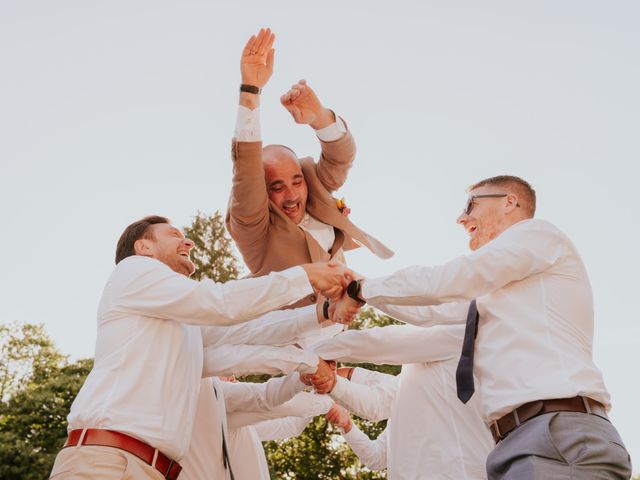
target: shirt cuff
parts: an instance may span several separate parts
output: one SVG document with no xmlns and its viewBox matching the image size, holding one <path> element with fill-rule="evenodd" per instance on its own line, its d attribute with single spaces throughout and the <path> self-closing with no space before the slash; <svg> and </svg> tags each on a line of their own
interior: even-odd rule
<svg viewBox="0 0 640 480">
<path fill-rule="evenodd" d="M 356 424 L 352 420 L 352 426 L 349 432 L 346 434 L 342 428 L 338 428 L 341 433 L 345 439 L 349 443 L 364 439 L 369 440 L 369 438 L 358 428 Z"/>
<path fill-rule="evenodd" d="M 333 398 L 338 401 L 342 401 L 347 395 L 348 386 L 347 385 L 349 381 L 344 378 L 340 376 L 337 376 L 336 382 L 333 388 L 329 394 Z"/>
<path fill-rule="evenodd" d="M 242 105 L 239 105 L 235 130 L 234 135 L 235 140 L 243 142 L 257 142 L 261 141 L 260 109 L 258 108 L 252 110 Z"/>
<path fill-rule="evenodd" d="M 332 142 L 340 139 L 347 131 L 346 126 L 343 121 L 340 117 L 336 115 L 336 122 L 333 123 L 321 129 L 316 130 L 316 134 L 319 139 L 324 142 Z"/>
</svg>

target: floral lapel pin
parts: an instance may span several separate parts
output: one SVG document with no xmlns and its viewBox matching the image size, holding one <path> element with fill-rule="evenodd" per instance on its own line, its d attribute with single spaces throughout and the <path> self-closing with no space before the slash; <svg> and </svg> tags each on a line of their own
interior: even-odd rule
<svg viewBox="0 0 640 480">
<path fill-rule="evenodd" d="M 335 199 L 336 201 L 336 205 L 341 214 L 346 217 L 347 216 L 351 213 L 351 210 L 346 204 L 344 197 L 343 197 L 339 199 Z"/>
</svg>

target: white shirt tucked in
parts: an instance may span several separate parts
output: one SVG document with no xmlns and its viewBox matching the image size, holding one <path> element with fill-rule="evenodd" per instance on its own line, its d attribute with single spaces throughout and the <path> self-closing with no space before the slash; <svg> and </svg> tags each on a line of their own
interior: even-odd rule
<svg viewBox="0 0 640 480">
<path fill-rule="evenodd" d="M 123 260 L 116 266 L 105 287 L 98 311 L 98 327 L 94 366 L 72 405 L 68 418 L 69 429 L 96 428 L 117 430 L 139 438 L 175 460 L 181 460 L 189 444 L 201 380 L 203 363 L 203 344 L 199 325 L 228 325 L 248 320 L 268 311 L 293 302 L 313 292 L 304 270 L 298 267 L 263 277 L 217 284 L 209 280 L 198 282 L 174 272 L 162 262 L 148 257 L 134 256 Z"/>
<path fill-rule="evenodd" d="M 541 399 L 587 396 L 610 408 L 610 397 L 600 372 L 593 362 L 592 353 L 594 314 L 592 292 L 586 270 L 574 245 L 557 227 L 544 220 L 528 219 L 513 225 L 496 238 L 471 254 L 459 257 L 443 265 L 431 267 L 417 266 L 406 268 L 386 277 L 364 281 L 362 293 L 370 305 L 433 305 L 446 302 L 476 299 L 480 318 L 475 347 L 474 373 L 481 379 L 475 393 L 481 398 L 483 416 L 487 422 L 496 420 L 524 403 Z M 424 314 L 415 316 L 410 322 L 416 325 L 427 325 L 450 321 L 445 318 L 432 318 L 430 309 L 424 309 Z"/>
</svg>

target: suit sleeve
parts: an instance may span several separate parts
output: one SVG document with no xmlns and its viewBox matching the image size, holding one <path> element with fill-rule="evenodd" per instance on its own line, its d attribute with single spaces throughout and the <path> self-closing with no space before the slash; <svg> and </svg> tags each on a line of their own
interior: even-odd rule
<svg viewBox="0 0 640 480">
<path fill-rule="evenodd" d="M 232 146 L 233 173 L 231 190 L 226 219 L 226 225 L 228 230 L 238 247 L 250 269 L 256 264 L 261 264 L 260 260 L 266 248 L 266 241 L 270 223 L 269 202 L 262 162 L 262 142 L 240 142 L 234 140 Z"/>
<path fill-rule="evenodd" d="M 316 170 L 318 178 L 324 187 L 330 192 L 338 190 L 345 182 L 355 157 L 356 149 L 355 141 L 349 130 L 339 139 L 333 142 L 326 142 L 320 141 L 321 145 L 321 153 L 320 158 L 316 166 Z"/>
</svg>

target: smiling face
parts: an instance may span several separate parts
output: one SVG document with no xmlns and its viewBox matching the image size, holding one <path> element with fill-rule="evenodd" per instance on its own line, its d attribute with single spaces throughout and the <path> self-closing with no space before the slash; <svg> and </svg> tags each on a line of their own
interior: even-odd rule
<svg viewBox="0 0 640 480">
<path fill-rule="evenodd" d="M 472 199 L 471 210 L 468 214 L 464 211 L 457 219 L 457 223 L 463 226 L 469 235 L 469 249 L 474 251 L 490 242 L 510 226 L 522 219 L 518 210 L 518 198 L 503 187 L 491 185 L 486 185 L 474 189 L 469 192 L 469 198 L 481 195 L 504 195 L 497 197 L 489 197 Z"/>
<path fill-rule="evenodd" d="M 299 163 L 292 151 L 282 146 L 273 145 L 266 147 L 263 151 L 263 163 L 268 196 L 284 214 L 296 224 L 300 223 L 305 213 L 308 192 L 306 183 Z"/>
<path fill-rule="evenodd" d="M 185 237 L 181 230 L 167 223 L 150 225 L 147 235 L 143 238 L 137 240 L 135 246 L 136 254 L 154 258 L 164 263 L 174 271 L 188 277 L 194 273 L 195 267 L 189 256 L 191 250 L 194 246 L 193 242 Z"/>
</svg>

